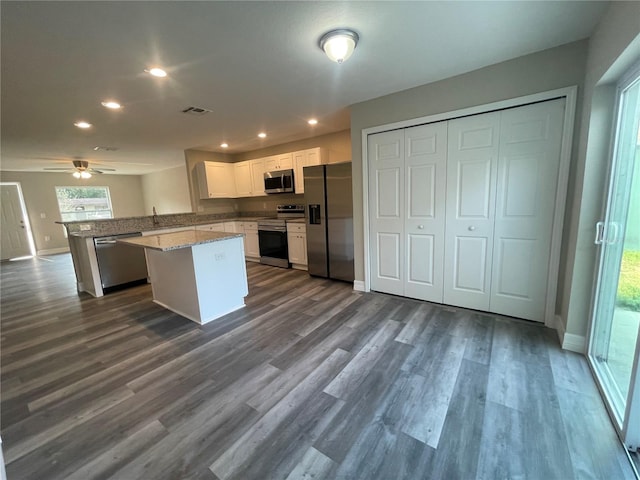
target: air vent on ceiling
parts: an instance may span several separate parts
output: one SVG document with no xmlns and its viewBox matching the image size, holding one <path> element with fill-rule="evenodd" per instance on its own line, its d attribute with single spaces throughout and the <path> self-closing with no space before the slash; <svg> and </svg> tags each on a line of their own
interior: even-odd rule
<svg viewBox="0 0 640 480">
<path fill-rule="evenodd" d="M 200 107 L 190 106 L 182 110 L 182 112 L 187 114 L 194 115 L 202 115 L 213 112 L 212 111 L 208 109 Z"/>
<path fill-rule="evenodd" d="M 97 146 L 93 147 L 94 152 L 95 151 L 117 151 L 118 149 L 117 147 L 109 146 Z"/>
</svg>

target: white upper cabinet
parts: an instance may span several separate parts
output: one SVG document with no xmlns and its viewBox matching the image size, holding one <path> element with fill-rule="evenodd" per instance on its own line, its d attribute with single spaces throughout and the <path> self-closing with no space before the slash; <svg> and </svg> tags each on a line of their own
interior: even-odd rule
<svg viewBox="0 0 640 480">
<path fill-rule="evenodd" d="M 267 194 L 264 191 L 264 181 L 265 163 L 265 159 L 261 158 L 259 159 L 250 160 L 250 170 L 252 186 L 252 196 L 263 196 Z"/>
<path fill-rule="evenodd" d="M 289 169 L 293 169 L 293 157 L 292 153 L 285 153 L 264 158 L 265 164 L 265 171 L 269 171 Z"/>
<path fill-rule="evenodd" d="M 233 164 L 236 189 L 236 197 L 248 197 L 253 195 L 253 188 L 251 170 L 251 161 L 246 161 Z"/>
<path fill-rule="evenodd" d="M 295 193 L 297 194 L 304 193 L 304 183 L 303 168 L 306 166 L 312 166 L 324 164 L 327 160 L 327 156 L 324 149 L 318 147 L 316 148 L 293 152 L 294 176 Z"/>
<path fill-rule="evenodd" d="M 234 198 L 236 195 L 236 191 L 234 173 L 234 165 L 230 163 L 203 161 L 196 166 L 200 199 L 217 198 Z"/>
</svg>

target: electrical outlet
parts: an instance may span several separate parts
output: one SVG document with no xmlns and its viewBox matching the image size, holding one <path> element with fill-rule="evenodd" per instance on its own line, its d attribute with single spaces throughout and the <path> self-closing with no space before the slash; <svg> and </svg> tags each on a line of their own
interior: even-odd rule
<svg viewBox="0 0 640 480">
<path fill-rule="evenodd" d="M 217 261 L 221 261 L 225 259 L 226 255 L 223 253 L 216 253 L 214 256 L 215 260 Z"/>
<path fill-rule="evenodd" d="M 80 231 L 90 231 L 91 229 L 91 225 L 89 224 L 80 224 L 79 227 Z"/>
<path fill-rule="evenodd" d="M 46 217 L 46 213 L 42 212 L 44 213 L 40 213 L 40 217 L 41 219 L 45 219 Z"/>
<path fill-rule="evenodd" d="M 44 241 L 47 242 L 48 242 L 52 239 L 51 238 L 49 235 L 45 235 L 44 237 Z"/>
</svg>

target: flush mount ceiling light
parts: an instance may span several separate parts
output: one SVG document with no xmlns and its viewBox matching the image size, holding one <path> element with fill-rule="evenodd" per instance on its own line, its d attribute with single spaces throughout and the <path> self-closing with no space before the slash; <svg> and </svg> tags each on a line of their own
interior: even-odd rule
<svg viewBox="0 0 640 480">
<path fill-rule="evenodd" d="M 77 121 L 79 122 L 75 122 L 74 125 L 75 126 L 82 129 L 87 129 L 91 127 L 93 125 L 85 121 Z"/>
<path fill-rule="evenodd" d="M 103 106 L 110 109 L 119 109 L 121 108 L 121 104 L 117 103 L 119 102 L 111 101 L 104 101 L 100 103 Z"/>
<path fill-rule="evenodd" d="M 262 138 L 266 138 L 267 134 L 263 132 L 262 132 L 258 134 L 258 137 L 264 139 Z"/>
<path fill-rule="evenodd" d="M 324 51 L 328 58 L 337 63 L 340 64 L 349 58 L 355 49 L 359 38 L 357 33 L 348 29 L 337 29 L 325 33 L 320 39 L 319 44 L 320 48 Z"/>
<path fill-rule="evenodd" d="M 156 67 L 148 69 L 145 69 L 145 72 L 148 73 L 153 76 L 163 78 L 161 77 L 166 77 L 167 75 L 166 71 L 160 68 Z"/>
<path fill-rule="evenodd" d="M 316 119 L 309 119 L 307 123 L 310 125 L 316 125 L 318 124 L 318 120 Z"/>
<path fill-rule="evenodd" d="M 225 142 L 226 143 L 223 143 L 219 146 L 223 148 L 228 148 L 229 145 Z"/>
</svg>

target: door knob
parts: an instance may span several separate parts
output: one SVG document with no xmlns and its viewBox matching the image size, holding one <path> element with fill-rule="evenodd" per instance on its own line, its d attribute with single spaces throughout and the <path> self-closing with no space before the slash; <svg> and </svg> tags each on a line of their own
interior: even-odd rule
<svg viewBox="0 0 640 480">
<path fill-rule="evenodd" d="M 474 226 L 469 226 L 468 229 L 469 231 L 473 231 L 477 228 Z"/>
<path fill-rule="evenodd" d="M 424 229 L 424 225 L 418 225 L 418 229 Z"/>
</svg>

